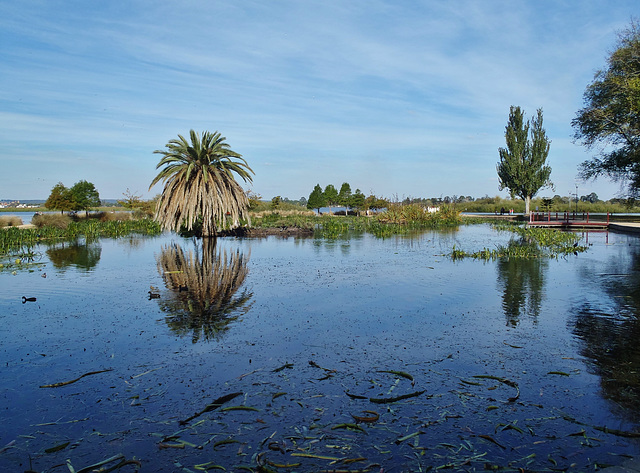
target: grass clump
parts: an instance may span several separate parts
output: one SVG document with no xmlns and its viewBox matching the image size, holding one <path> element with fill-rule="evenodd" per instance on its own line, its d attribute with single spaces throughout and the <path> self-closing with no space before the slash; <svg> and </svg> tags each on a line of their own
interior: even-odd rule
<svg viewBox="0 0 640 473">
<path fill-rule="evenodd" d="M 0 216 L 0 227 L 4 228 L 5 227 L 13 227 L 23 225 L 23 222 L 21 218 L 17 216 Z"/>
<path fill-rule="evenodd" d="M 59 214 L 42 214 L 34 215 L 31 222 L 35 226 L 40 229 L 46 227 L 53 227 L 59 229 L 66 229 L 72 221 L 72 219 L 69 215 L 65 214 Z"/>
<path fill-rule="evenodd" d="M 133 219 L 133 214 L 130 212 L 99 212 L 93 216 L 102 222 L 119 221 L 127 221 Z"/>
</svg>

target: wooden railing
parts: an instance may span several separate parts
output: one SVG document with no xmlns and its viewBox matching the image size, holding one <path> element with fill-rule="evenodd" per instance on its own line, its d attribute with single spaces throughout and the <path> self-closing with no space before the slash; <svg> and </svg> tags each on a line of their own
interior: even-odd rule
<svg viewBox="0 0 640 473">
<path fill-rule="evenodd" d="M 568 223 L 572 222 L 599 223 L 606 223 L 608 226 L 610 219 L 610 215 L 607 211 L 606 216 L 604 214 L 596 215 L 592 215 L 588 212 L 555 212 L 550 211 L 546 212 L 531 212 L 529 222 L 532 223 L 539 222 L 537 223 L 548 222 L 564 222 Z"/>
</svg>

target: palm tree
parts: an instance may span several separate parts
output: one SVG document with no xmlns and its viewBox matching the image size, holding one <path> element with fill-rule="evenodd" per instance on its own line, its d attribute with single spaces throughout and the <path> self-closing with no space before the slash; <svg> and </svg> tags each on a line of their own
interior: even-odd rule
<svg viewBox="0 0 640 473">
<path fill-rule="evenodd" d="M 192 231 L 196 222 L 201 221 L 202 227 L 201 236 L 215 236 L 217 228 L 229 229 L 238 227 L 241 219 L 249 220 L 248 209 L 248 200 L 243 189 L 235 179 L 233 172 L 247 182 L 252 182 L 253 171 L 241 155 L 232 150 L 219 133 L 202 132 L 201 137 L 193 130 L 190 130 L 190 142 L 181 135 L 165 144 L 166 150 L 157 150 L 153 152 L 163 156 L 155 169 L 163 168 L 151 183 L 150 188 L 160 181 L 164 181 L 164 187 L 156 207 L 155 218 L 164 229 L 179 231 L 183 225 L 187 231 Z"/>
</svg>

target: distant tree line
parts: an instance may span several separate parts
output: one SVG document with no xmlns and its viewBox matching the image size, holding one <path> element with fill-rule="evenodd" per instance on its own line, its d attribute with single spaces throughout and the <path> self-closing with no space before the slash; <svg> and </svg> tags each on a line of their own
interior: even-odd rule
<svg viewBox="0 0 640 473">
<path fill-rule="evenodd" d="M 347 211 L 352 210 L 359 214 L 360 213 L 367 210 L 377 210 L 387 208 L 389 204 L 389 200 L 373 195 L 365 196 L 359 188 L 352 192 L 350 183 L 344 182 L 338 191 L 334 185 L 328 184 L 324 189 L 317 183 L 306 202 L 306 207 L 320 212 L 320 208 L 328 207 L 331 214 L 333 207 L 344 207 Z"/>
<path fill-rule="evenodd" d="M 86 180 L 81 180 L 74 184 L 71 188 L 67 188 L 61 181 L 53 187 L 49 196 L 44 205 L 48 210 L 59 210 L 62 214 L 66 211 L 83 211 L 87 212 L 91 209 L 101 205 L 99 194 L 94 185 Z"/>
</svg>

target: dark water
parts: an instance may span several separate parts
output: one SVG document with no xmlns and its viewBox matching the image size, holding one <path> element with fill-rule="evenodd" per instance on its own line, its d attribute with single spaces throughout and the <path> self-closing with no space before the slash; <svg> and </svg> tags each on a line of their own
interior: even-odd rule
<svg viewBox="0 0 640 473">
<path fill-rule="evenodd" d="M 445 255 L 455 246 L 470 251 L 506 242 L 509 237 L 484 226 L 467 226 L 457 230 L 381 240 L 365 234 L 346 240 L 292 239 L 219 240 L 215 246 L 170 235 L 39 247 L 43 265 L 29 271 L 0 271 L 0 450 L 0 471 L 23 471 L 31 467 L 37 471 L 67 471 L 67 459 L 76 471 L 119 454 L 141 462 L 143 471 L 196 471 L 263 467 L 275 471 L 359 470 L 420 471 L 446 466 L 455 470 L 512 469 L 586 471 L 601 465 L 622 463 L 626 454 L 638 455 L 640 364 L 640 240 L 633 236 L 610 233 L 589 233 L 590 251 L 564 259 L 525 261 L 452 261 Z M 242 393 L 215 409 L 180 424 L 229 393 Z M 91 372 L 75 382 L 57 387 L 39 387 L 69 381 Z M 23 304 L 22 296 L 38 298 Z M 353 416 L 371 421 L 357 424 Z M 135 471 L 131 463 L 120 471 Z"/>
</svg>

